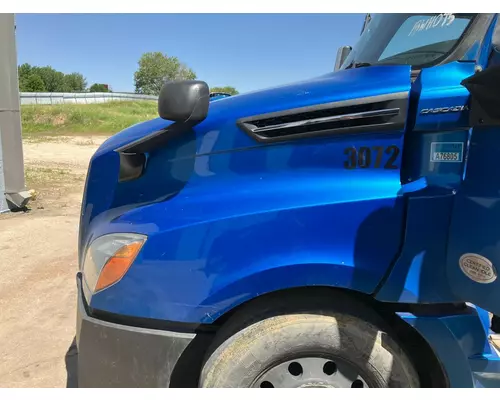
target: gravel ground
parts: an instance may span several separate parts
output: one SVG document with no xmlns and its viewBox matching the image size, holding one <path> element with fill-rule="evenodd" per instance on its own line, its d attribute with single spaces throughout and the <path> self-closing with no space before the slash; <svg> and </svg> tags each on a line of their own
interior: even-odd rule
<svg viewBox="0 0 500 400">
<path fill-rule="evenodd" d="M 24 141 L 24 153 L 28 188 L 36 190 L 36 199 L 30 203 L 30 211 L 0 215 L 0 313 L 0 387 L 75 387 L 75 372 L 76 362 L 74 345 L 76 308 L 77 239 L 81 197 L 88 161 L 104 138 L 87 136 L 31 141 Z"/>
</svg>

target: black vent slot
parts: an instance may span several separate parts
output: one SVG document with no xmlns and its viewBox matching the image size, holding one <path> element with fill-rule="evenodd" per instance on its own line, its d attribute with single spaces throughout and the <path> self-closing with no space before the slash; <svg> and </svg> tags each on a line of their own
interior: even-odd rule
<svg viewBox="0 0 500 400">
<path fill-rule="evenodd" d="M 290 140 L 297 138 L 339 133 L 358 133 L 369 130 L 382 130 L 402 128 L 406 120 L 407 93 L 398 93 L 394 95 L 360 99 L 290 110 L 241 119 L 237 124 L 257 140 L 262 141 Z"/>
<path fill-rule="evenodd" d="M 344 107 L 325 109 L 320 110 L 280 116 L 253 121 L 252 124 L 258 127 L 262 127 L 293 122 L 304 120 L 328 117 L 331 116 L 337 116 L 345 114 L 358 113 L 376 110 L 377 109 L 381 109 L 380 102 L 375 104 L 364 104 Z"/>
</svg>

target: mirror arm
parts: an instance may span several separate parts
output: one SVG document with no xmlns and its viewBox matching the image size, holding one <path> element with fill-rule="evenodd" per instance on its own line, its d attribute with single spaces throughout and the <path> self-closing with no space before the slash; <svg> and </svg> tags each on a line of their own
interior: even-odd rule
<svg viewBox="0 0 500 400">
<path fill-rule="evenodd" d="M 334 71 L 338 71 L 352 50 L 352 46 L 343 46 L 338 49 L 335 64 Z"/>
<path fill-rule="evenodd" d="M 155 149 L 162 147 L 175 138 L 185 134 L 190 131 L 198 122 L 190 122 L 186 123 L 182 122 L 174 122 L 174 123 L 160 130 L 153 132 L 130 143 L 120 147 L 115 150 L 118 153 L 134 154 L 147 153 Z"/>
<path fill-rule="evenodd" d="M 470 93 L 469 127 L 490 126 L 500 126 L 500 65 L 496 66 L 491 66 L 481 71 L 479 70 L 473 75 L 463 80 L 461 83 Z"/>
</svg>

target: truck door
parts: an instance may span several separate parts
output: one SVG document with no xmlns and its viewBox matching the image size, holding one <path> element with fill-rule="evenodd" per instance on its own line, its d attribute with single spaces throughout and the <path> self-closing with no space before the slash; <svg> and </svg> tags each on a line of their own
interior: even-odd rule
<svg viewBox="0 0 500 400">
<path fill-rule="evenodd" d="M 458 263 L 462 255 L 463 268 L 471 274 L 472 266 L 482 256 L 500 265 L 500 252 L 495 254 L 499 261 L 493 260 L 494 248 L 486 252 L 482 242 L 474 245 L 489 216 L 476 211 L 482 201 L 491 201 L 492 193 L 500 194 L 500 175 L 498 185 L 487 186 L 487 166 L 491 169 L 494 162 L 500 159 L 500 151 L 487 147 L 492 145 L 485 135 L 478 139 L 479 131 L 487 131 L 481 125 L 470 130 L 469 113 L 470 92 L 460 83 L 475 73 L 476 67 L 481 64 L 481 54 L 491 30 L 494 14 L 373 14 L 360 38 L 340 68 L 362 68 L 377 65 L 412 65 L 412 83 L 401 167 L 401 197 L 405 200 L 406 212 L 402 246 L 391 268 L 374 295 L 379 301 L 413 303 L 451 303 L 457 301 L 473 302 L 492 310 L 491 301 L 500 312 L 499 290 L 491 290 L 495 295 L 482 293 L 486 285 L 492 287 L 498 283 L 478 283 L 465 275 Z M 497 219 L 488 220 L 490 230 L 500 225 L 500 207 Z M 478 147 L 485 148 L 476 154 Z M 485 189 L 491 191 L 488 198 Z"/>
<path fill-rule="evenodd" d="M 457 192 L 451 219 L 446 272 L 450 286 L 455 295 L 463 301 L 475 304 L 495 314 L 500 314 L 500 280 L 498 274 L 500 267 L 500 55 L 492 45 L 487 48 L 488 61 L 484 70 L 464 80 L 463 85 L 470 91 L 470 136 L 463 182 Z M 494 40 L 499 35 L 492 35 Z"/>
</svg>

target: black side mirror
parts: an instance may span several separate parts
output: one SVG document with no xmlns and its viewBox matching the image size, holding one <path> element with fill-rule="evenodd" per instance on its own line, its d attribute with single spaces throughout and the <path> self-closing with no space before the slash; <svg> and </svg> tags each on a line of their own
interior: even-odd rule
<svg viewBox="0 0 500 400">
<path fill-rule="evenodd" d="M 500 65 L 489 67 L 463 80 L 461 83 L 467 89 L 471 95 L 470 109 L 469 118 L 471 126 L 493 126 L 500 125 Z"/>
<path fill-rule="evenodd" d="M 173 81 L 165 83 L 160 92 L 158 102 L 158 110 L 159 116 L 163 119 L 173 121 L 174 123 L 165 128 L 142 137 L 115 150 L 117 152 L 125 155 L 120 158 L 121 165 L 120 180 L 125 180 L 134 179 L 141 174 L 146 160 L 140 154 L 148 152 L 165 145 L 175 137 L 195 132 L 191 129 L 207 117 L 210 99 L 209 88 L 205 82 L 192 80 L 190 81 Z M 136 157 L 127 157 L 130 155 L 136 155 Z"/>
<path fill-rule="evenodd" d="M 170 120 L 175 122 L 197 124 L 204 120 L 207 116 L 209 104 L 209 87 L 205 82 L 201 81 L 189 80 L 191 81 L 174 81 L 165 83 L 160 92 L 158 102 L 158 110 L 159 116 L 163 119 Z"/>
<path fill-rule="evenodd" d="M 342 65 L 350 53 L 353 47 L 349 46 L 343 46 L 338 49 L 336 59 L 334 70 L 335 71 L 339 70 Z"/>
</svg>

